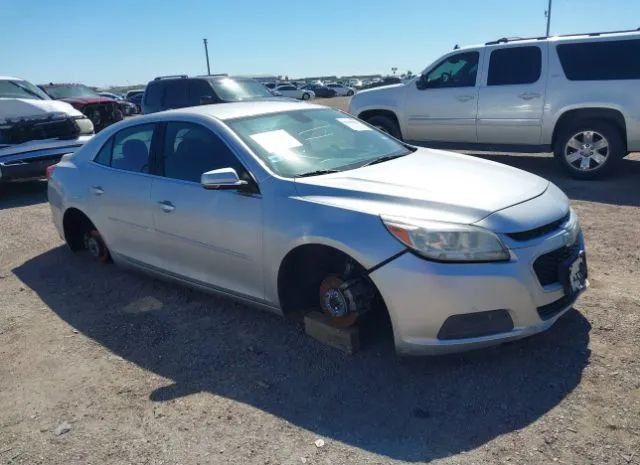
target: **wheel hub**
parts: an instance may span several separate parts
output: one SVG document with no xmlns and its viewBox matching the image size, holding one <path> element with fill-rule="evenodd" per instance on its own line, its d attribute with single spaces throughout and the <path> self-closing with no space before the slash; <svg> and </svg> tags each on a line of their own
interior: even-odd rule
<svg viewBox="0 0 640 465">
<path fill-rule="evenodd" d="M 342 288 L 345 283 L 343 279 L 335 275 L 330 275 L 321 282 L 319 291 L 320 305 L 324 314 L 330 317 L 330 323 L 336 327 L 347 327 L 353 325 L 359 316 L 356 310 L 356 304 L 353 297 L 348 288 L 343 290 Z"/>
<path fill-rule="evenodd" d="M 94 258 L 98 258 L 100 256 L 101 252 L 101 247 L 98 241 L 95 237 L 88 235 L 87 236 L 85 240 L 86 247 L 89 252 Z"/>
<path fill-rule="evenodd" d="M 570 138 L 565 147 L 564 155 L 567 162 L 575 168 L 582 171 L 588 171 L 596 169 L 606 162 L 609 152 L 609 144 L 607 139 L 600 133 L 593 131 L 582 131 Z"/>
<path fill-rule="evenodd" d="M 348 305 L 346 300 L 342 292 L 338 289 L 333 288 L 325 292 L 324 299 L 324 306 L 329 312 L 332 316 L 336 317 L 340 317 L 346 315 L 348 311 Z"/>
</svg>

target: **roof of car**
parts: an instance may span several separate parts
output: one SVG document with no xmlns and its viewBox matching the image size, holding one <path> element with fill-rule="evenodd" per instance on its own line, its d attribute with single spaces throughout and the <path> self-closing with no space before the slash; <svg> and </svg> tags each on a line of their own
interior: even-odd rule
<svg viewBox="0 0 640 465">
<path fill-rule="evenodd" d="M 25 80 L 20 78 L 9 76 L 0 76 L 0 80 L 14 80 L 23 81 Z"/>
<path fill-rule="evenodd" d="M 324 106 L 286 100 L 278 101 L 268 100 L 270 101 L 254 101 L 227 103 L 213 104 L 166 111 L 162 114 L 174 114 L 178 113 L 183 114 L 199 114 L 213 117 L 222 120 L 228 120 L 238 118 L 262 115 L 287 111 L 292 111 L 308 109 L 324 109 Z"/>
</svg>

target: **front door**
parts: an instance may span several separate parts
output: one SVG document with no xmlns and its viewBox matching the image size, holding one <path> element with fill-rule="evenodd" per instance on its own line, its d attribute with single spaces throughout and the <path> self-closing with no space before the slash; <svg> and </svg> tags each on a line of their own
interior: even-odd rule
<svg viewBox="0 0 640 465">
<path fill-rule="evenodd" d="M 481 55 L 480 51 L 465 51 L 448 56 L 421 75 L 414 85 L 408 86 L 405 98 L 406 118 L 403 135 L 406 140 L 423 142 L 434 141 L 446 141 L 470 143 L 477 143 L 476 130 L 476 123 L 478 96 L 477 78 Z"/>
<path fill-rule="evenodd" d="M 159 175 L 153 181 L 151 189 L 151 199 L 153 206 L 153 216 L 158 242 L 159 267 L 173 274 L 219 289 L 243 296 L 261 300 L 264 296 L 262 277 L 262 199 L 257 193 L 223 190 L 205 190 L 200 183 L 201 174 L 211 170 L 230 167 L 236 169 L 241 178 L 253 181 L 237 158 L 220 138 L 209 129 L 197 124 L 182 122 L 169 122 L 166 126 Z"/>
<path fill-rule="evenodd" d="M 492 50 L 485 63 L 484 81 L 480 88 L 478 119 L 478 139 L 479 143 L 496 144 L 539 145 L 541 141 L 541 127 L 545 97 L 547 52 L 546 44 L 538 44 L 523 46 L 511 46 Z"/>
</svg>

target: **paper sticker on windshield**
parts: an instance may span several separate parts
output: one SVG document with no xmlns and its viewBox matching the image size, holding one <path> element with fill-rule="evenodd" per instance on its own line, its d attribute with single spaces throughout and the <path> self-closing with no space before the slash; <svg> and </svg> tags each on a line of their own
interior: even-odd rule
<svg viewBox="0 0 640 465">
<path fill-rule="evenodd" d="M 349 118 L 337 118 L 337 121 L 355 131 L 370 131 L 371 129 L 370 127 L 355 119 Z"/>
<path fill-rule="evenodd" d="M 303 146 L 302 144 L 285 130 L 276 130 L 254 134 L 250 136 L 252 139 L 270 153 L 281 155 L 284 155 L 294 148 Z"/>
</svg>

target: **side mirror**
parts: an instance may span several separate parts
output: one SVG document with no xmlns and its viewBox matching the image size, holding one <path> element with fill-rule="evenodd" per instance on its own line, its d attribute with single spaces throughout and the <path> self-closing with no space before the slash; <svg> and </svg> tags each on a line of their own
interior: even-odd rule
<svg viewBox="0 0 640 465">
<path fill-rule="evenodd" d="M 201 175 L 201 184 L 203 188 L 210 190 L 238 190 L 248 186 L 248 182 L 240 179 L 236 171 L 232 168 L 223 168 L 206 172 Z"/>
<path fill-rule="evenodd" d="M 216 99 L 212 96 L 203 96 L 201 97 L 200 98 L 200 104 L 209 104 L 216 103 Z"/>
</svg>

